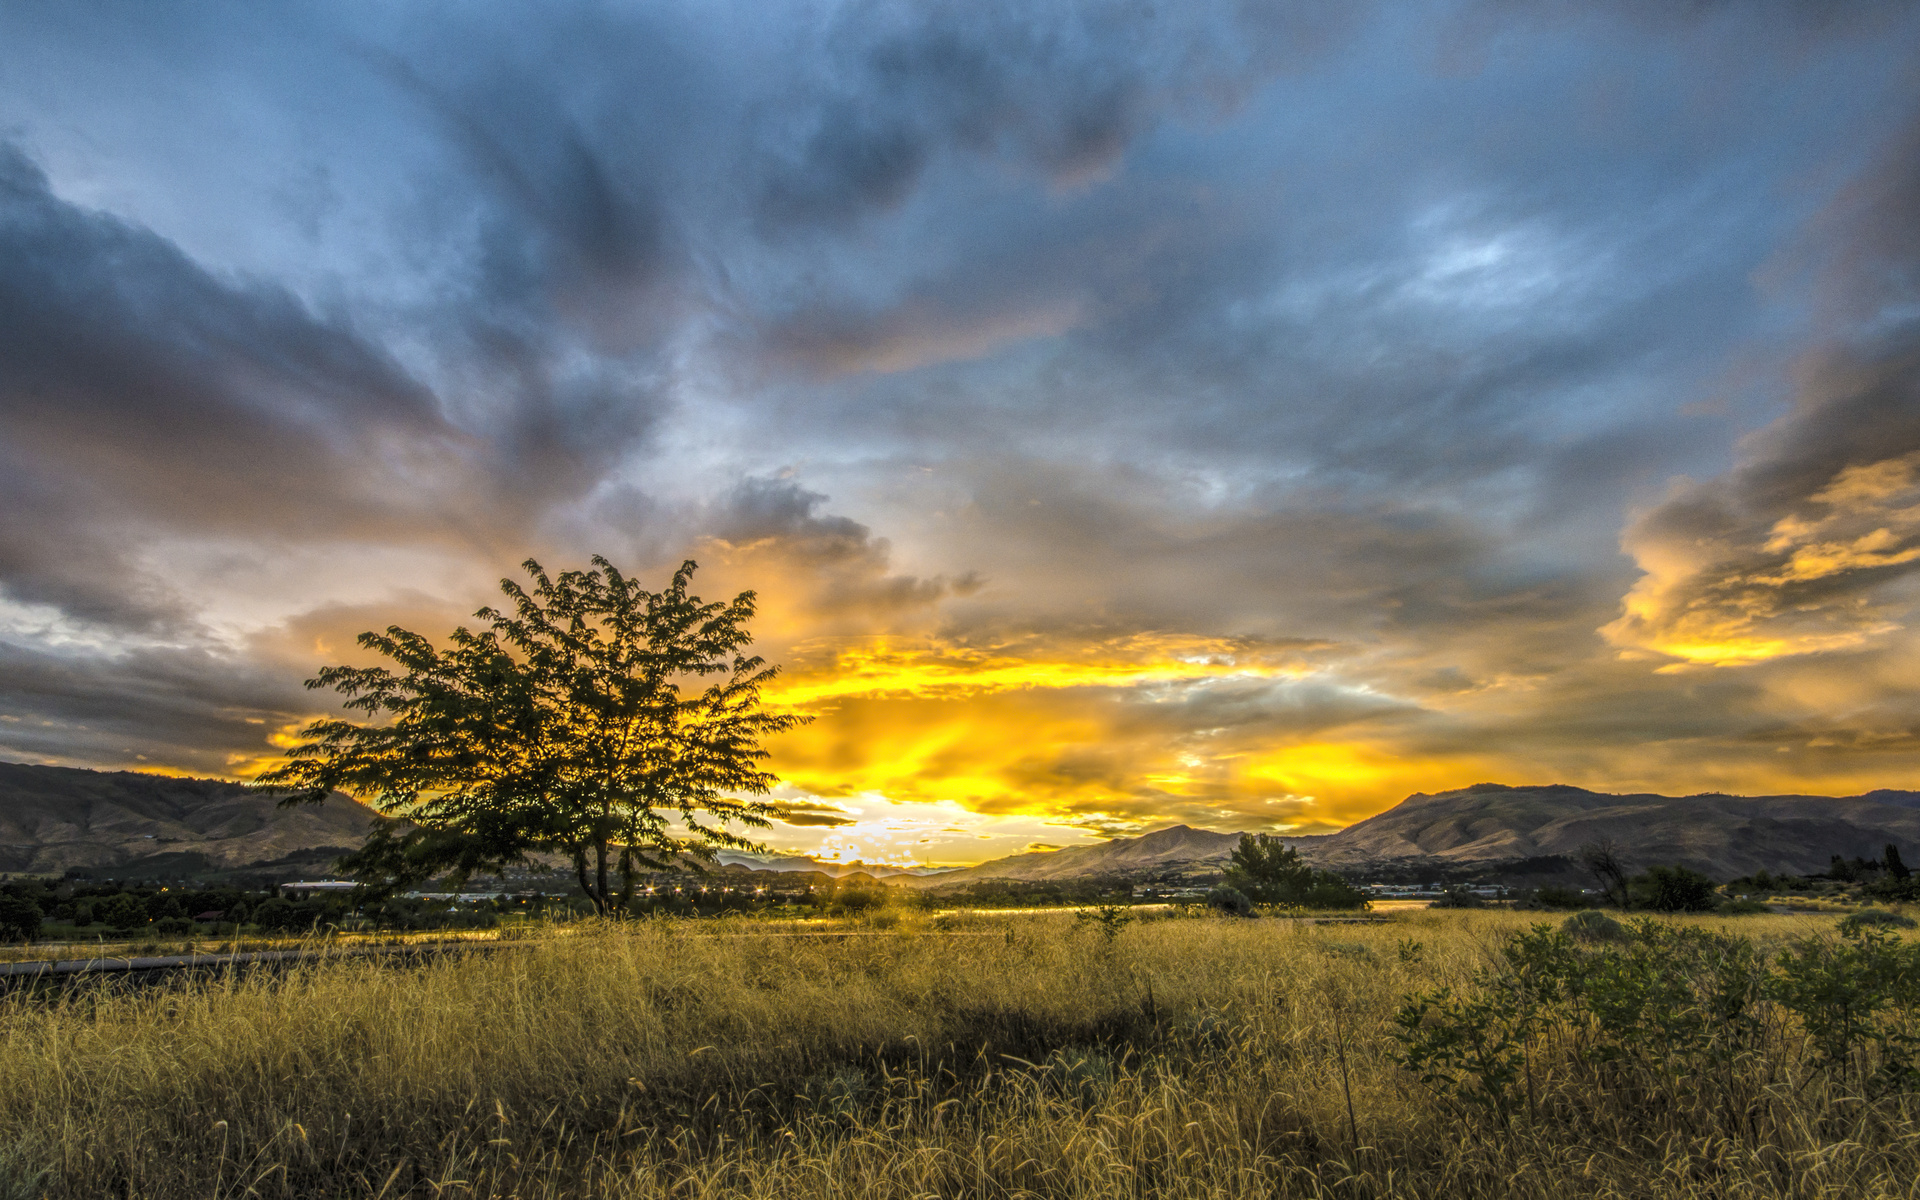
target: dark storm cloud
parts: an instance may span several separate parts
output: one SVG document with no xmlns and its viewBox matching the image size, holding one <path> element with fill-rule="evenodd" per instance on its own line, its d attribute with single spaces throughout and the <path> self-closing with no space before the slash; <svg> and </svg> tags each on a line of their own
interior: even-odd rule
<svg viewBox="0 0 1920 1200">
<path fill-rule="evenodd" d="M 928 610 L 944 597 L 969 595 L 981 585 L 975 576 L 921 578 L 892 572 L 888 540 L 874 537 L 871 528 L 847 518 L 817 511 L 829 498 L 785 480 L 753 478 L 740 482 L 702 523 L 711 544 L 734 572 L 767 576 L 779 594 L 769 598 L 775 603 L 797 604 L 815 619 L 871 619 Z"/>
<path fill-rule="evenodd" d="M 761 215 L 775 225 L 845 223 L 872 209 L 899 206 L 942 152 L 1004 156 L 1056 184 L 1071 185 L 1107 172 L 1138 137 L 1173 114 L 1229 109 L 1268 73 L 1322 49 L 1364 15 L 1364 5 L 1344 6 L 1337 15 L 1290 3 L 1161 6 L 1109 2 L 1072 6 L 989 3 L 856 3 L 838 10 L 821 41 L 822 78 L 800 85 L 797 96 L 762 117 L 773 140 L 791 145 L 759 187 Z"/>
<path fill-rule="evenodd" d="M 1478 739 L 1514 758 L 1661 736 L 1731 743 L 1779 718 L 1762 683 L 1649 675 L 1662 660 L 1618 662 L 1601 634 L 1635 575 L 1618 546 L 1623 514 L 1679 473 L 1695 476 L 1628 539 L 1662 592 L 1621 642 L 1665 646 L 1684 622 L 1762 593 L 1859 637 L 1893 620 L 1913 543 L 1902 521 L 1914 368 L 1900 306 L 1914 302 L 1913 141 L 1888 138 L 1912 17 L 1872 6 L 1682 5 L 894 4 L 679 6 L 319 7 L 244 22 L 227 9 L 130 10 L 110 37 L 57 10 L 0 12 L 0 68 L 37 72 L 0 111 L 48 174 L 15 153 L 0 174 L 0 587 L 69 616 L 190 644 L 83 654 L 16 620 L 8 678 L 15 752 L 115 761 L 168 746 L 176 763 L 255 751 L 301 701 L 266 686 L 394 609 L 431 631 L 491 597 L 484 584 L 529 553 L 562 567 L 604 548 L 641 573 L 698 556 L 703 590 L 758 589 L 764 640 L 831 660 L 860 648 L 936 719 L 923 731 L 869 696 L 811 728 L 829 785 L 1010 806 L 1027 787 L 1097 828 L 1175 812 L 1297 815 L 1314 784 L 1272 748 L 1349 739 L 1375 757 L 1327 754 L 1349 808 Z M 198 539 L 246 558 L 312 553 L 317 582 L 220 614 L 169 545 Z M 1801 360 L 1794 413 L 1729 459 L 1736 436 L 1778 415 L 1780 363 Z M 149 737 L 108 700 L 117 686 L 157 713 Z M 415 551 L 470 565 L 416 581 Z M 863 771 L 883 757 L 933 772 L 924 780 Z M 1006 672 L 971 694 L 958 662 Z"/>
<path fill-rule="evenodd" d="M 439 417 L 430 394 L 343 320 L 317 315 L 278 287 L 218 280 L 152 233 L 63 202 L 51 194 L 46 176 L 13 146 L 0 144 L 0 386 L 0 487 L 10 514 L 0 530 L 0 585 L 18 600 L 51 604 L 82 618 L 139 625 L 182 616 L 180 602 L 134 571 L 128 559 L 141 525 L 257 531 L 372 524 L 387 505 L 411 508 L 402 497 L 409 481 L 384 475 L 409 459 L 431 461 L 458 440 Z M 405 445 L 400 462 L 374 462 L 382 443 Z"/>
<path fill-rule="evenodd" d="M 193 649 L 151 648 L 122 653 L 51 652 L 0 641 L 0 756 L 35 761 L 147 764 L 222 776 L 236 774 L 268 750 L 266 739 L 310 709 L 296 678 L 240 657 Z"/>
</svg>

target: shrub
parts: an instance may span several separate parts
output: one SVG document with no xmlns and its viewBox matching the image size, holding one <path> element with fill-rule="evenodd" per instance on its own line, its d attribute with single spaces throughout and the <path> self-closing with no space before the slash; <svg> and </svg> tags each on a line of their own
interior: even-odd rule
<svg viewBox="0 0 1920 1200">
<path fill-rule="evenodd" d="M 1252 917 L 1256 915 L 1252 901 L 1243 893 L 1236 888 L 1223 886 L 1214 888 L 1206 895 L 1205 902 L 1210 909 L 1230 915 L 1244 917 Z"/>
<path fill-rule="evenodd" d="M 1715 910 L 1718 914 L 1731 916 L 1764 914 L 1771 911 L 1770 907 L 1762 901 L 1742 898 L 1721 901 Z"/>
<path fill-rule="evenodd" d="M 13 896 L 0 895 L 0 939 L 26 941 L 36 937 L 40 931 L 43 915 L 39 907 L 30 900 Z"/>
<path fill-rule="evenodd" d="M 1573 888 L 1556 886 L 1546 886 L 1537 890 L 1532 897 L 1533 903 L 1540 908 L 1563 910 L 1578 910 L 1587 905 L 1588 901 L 1585 895 Z"/>
<path fill-rule="evenodd" d="M 1589 909 L 1570 916 L 1562 925 L 1562 930 L 1570 936 L 1584 942 L 1615 942 L 1627 940 L 1630 932 L 1621 923 L 1602 911 Z"/>
<path fill-rule="evenodd" d="M 1635 907 L 1664 912 L 1706 912 L 1714 909 L 1716 884 L 1707 876 L 1680 866 L 1656 866 L 1631 881 L 1629 890 Z"/>
<path fill-rule="evenodd" d="M 103 905 L 95 909 L 96 918 L 109 926 L 115 932 L 126 933 L 145 928 L 149 922 L 145 907 L 139 898 L 131 894 L 123 893 L 114 896 Z"/>
<path fill-rule="evenodd" d="M 1846 917 L 1839 924 L 1838 929 L 1844 936 L 1867 928 L 1913 928 L 1917 924 L 1913 919 L 1898 913 L 1883 909 L 1867 908 Z"/>
<path fill-rule="evenodd" d="M 1464 887 L 1453 887 L 1447 889 L 1440 898 L 1434 901 L 1431 907 L 1446 909 L 1470 909 L 1487 907 L 1487 901 L 1483 898 Z"/>
</svg>

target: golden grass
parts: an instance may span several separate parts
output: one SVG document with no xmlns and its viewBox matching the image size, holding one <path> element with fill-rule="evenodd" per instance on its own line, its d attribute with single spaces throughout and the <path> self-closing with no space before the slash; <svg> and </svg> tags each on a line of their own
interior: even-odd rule
<svg viewBox="0 0 1920 1200">
<path fill-rule="evenodd" d="M 1544 1125 L 1503 1132 L 1439 1103 L 1390 1059 L 1389 1018 L 1408 991 L 1465 982 L 1529 916 L 1435 911 L 1370 926 L 1317 926 L 1279 920 L 1173 919 L 1129 925 L 1112 941 L 1064 916 L 910 919 L 867 937 L 796 936 L 793 926 L 733 920 L 554 929 L 486 954 L 402 968 L 353 959 L 187 987 L 12 996 L 0 1005 L 0 1190 L 24 1196 L 1011 1197 L 1852 1197 L 1920 1194 L 1920 1126 L 1904 1100 L 1838 1107 L 1803 1060 L 1780 1062 L 1765 1125 L 1650 1123 L 1635 1111 L 1597 1112 L 1583 1135 Z M 1831 929 L 1832 918 L 1779 916 L 1703 922 L 1772 941 Z"/>
</svg>

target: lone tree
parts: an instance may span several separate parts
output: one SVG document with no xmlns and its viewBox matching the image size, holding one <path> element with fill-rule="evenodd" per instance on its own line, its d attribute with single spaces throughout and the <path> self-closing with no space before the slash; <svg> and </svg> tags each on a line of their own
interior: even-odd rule
<svg viewBox="0 0 1920 1200">
<path fill-rule="evenodd" d="M 1356 909 L 1369 905 L 1366 894 L 1333 872 L 1316 869 L 1300 860 L 1298 849 L 1285 844 L 1278 836 L 1243 833 L 1233 852 L 1223 880 L 1224 887 L 1239 892 L 1253 902 L 1291 908 Z"/>
<path fill-rule="evenodd" d="M 1630 906 L 1628 874 L 1615 842 L 1610 838 L 1603 837 L 1579 846 L 1576 854 L 1579 862 L 1600 885 L 1607 900 L 1623 910 Z"/>
<path fill-rule="evenodd" d="M 533 559 L 524 563 L 534 588 L 502 580 L 510 611 L 482 608 L 482 630 L 454 629 L 447 651 L 401 627 L 360 635 L 358 643 L 394 661 L 395 668 L 324 667 L 306 687 L 335 689 L 376 724 L 326 718 L 309 725 L 285 765 L 260 777 L 260 785 L 293 792 L 282 804 L 318 802 L 335 789 L 359 795 L 388 817 L 341 867 L 364 881 L 389 889 L 450 872 L 458 876 L 524 861 L 534 852 L 558 852 L 571 861 L 580 885 L 602 915 L 626 910 L 637 869 L 661 869 L 688 857 L 711 861 L 716 848 L 755 846 L 728 824 L 767 828 L 767 805 L 737 797 L 764 794 L 776 780 L 761 768 L 760 737 L 793 728 L 809 718 L 762 711 L 761 690 L 778 669 L 745 654 L 756 596 L 744 591 L 728 603 L 706 603 L 687 591 L 697 564 L 686 561 L 661 592 L 648 592 L 597 555 L 592 569 L 551 576 Z"/>
</svg>

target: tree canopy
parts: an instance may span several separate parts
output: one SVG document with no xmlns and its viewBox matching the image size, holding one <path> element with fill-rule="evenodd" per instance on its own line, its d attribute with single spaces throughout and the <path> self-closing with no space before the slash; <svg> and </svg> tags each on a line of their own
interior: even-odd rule
<svg viewBox="0 0 1920 1200">
<path fill-rule="evenodd" d="M 793 728 L 807 718 L 764 711 L 760 692 L 778 669 L 745 653 L 756 596 L 744 591 L 729 602 L 705 602 L 688 591 L 697 564 L 685 561 L 662 591 L 649 592 L 597 555 L 592 569 L 551 576 L 533 559 L 525 563 L 533 588 L 502 579 L 507 609 L 481 608 L 482 629 L 456 628 L 446 649 L 397 626 L 360 635 L 358 643 L 392 660 L 396 667 L 324 667 L 306 686 L 337 690 L 368 722 L 326 718 L 309 724 L 285 765 L 260 777 L 261 785 L 292 791 L 285 803 L 318 802 L 335 789 L 357 795 L 394 820 L 377 825 L 366 846 L 341 864 L 363 880 L 390 888 L 442 874 L 495 870 L 540 851 L 563 854 L 601 914 L 623 910 L 632 897 L 635 871 L 712 857 L 717 848 L 755 845 L 728 826 L 767 827 L 767 805 L 739 797 L 764 794 L 776 780 L 762 768 L 761 737 Z"/>
<path fill-rule="evenodd" d="M 1316 869 L 1301 861 L 1297 848 L 1286 845 L 1281 838 L 1264 834 L 1242 834 L 1223 879 L 1225 887 L 1242 893 L 1254 903 L 1293 908 L 1341 909 L 1364 908 L 1368 902 L 1366 894 L 1333 872 Z"/>
</svg>

